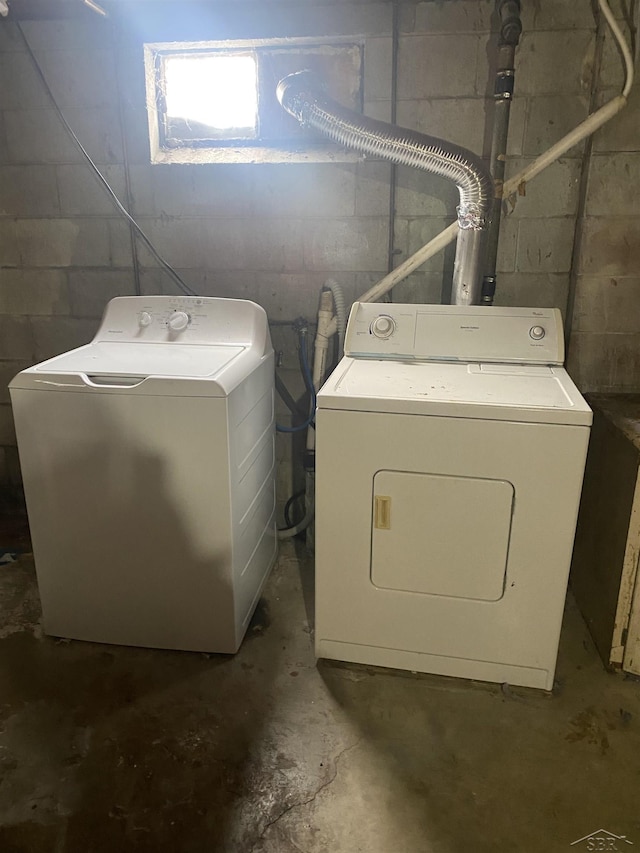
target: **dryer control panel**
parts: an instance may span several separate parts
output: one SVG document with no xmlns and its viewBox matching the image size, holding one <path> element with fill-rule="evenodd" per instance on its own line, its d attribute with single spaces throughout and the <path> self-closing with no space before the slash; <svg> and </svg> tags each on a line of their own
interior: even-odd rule
<svg viewBox="0 0 640 853">
<path fill-rule="evenodd" d="M 557 309 L 517 308 L 478 306 L 435 305 L 387 303 L 353 303 L 345 338 L 345 355 L 353 357 L 476 362 L 495 362 L 560 365 L 564 362 L 564 343 L 561 312 Z"/>
</svg>

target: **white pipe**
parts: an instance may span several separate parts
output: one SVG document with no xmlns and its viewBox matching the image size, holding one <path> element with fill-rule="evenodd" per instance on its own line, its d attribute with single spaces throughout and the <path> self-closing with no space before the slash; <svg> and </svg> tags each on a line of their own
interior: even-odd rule
<svg viewBox="0 0 640 853">
<path fill-rule="evenodd" d="M 506 196 L 518 190 L 523 184 L 535 177 L 569 150 L 598 129 L 623 109 L 627 102 L 627 96 L 633 82 L 634 73 L 632 56 L 621 32 L 609 8 L 607 0 L 598 0 L 600 8 L 621 50 L 625 66 L 625 83 L 622 93 L 608 102 L 565 136 L 527 167 L 504 183 L 504 195 Z M 458 232 L 458 223 L 455 221 L 360 297 L 357 301 L 364 302 L 377 301 L 412 272 L 456 239 Z M 337 331 L 337 324 L 334 320 L 326 331 L 329 337 Z"/>
<path fill-rule="evenodd" d="M 93 0 L 83 0 L 84 4 L 85 5 L 97 13 L 104 17 L 108 17 L 108 13 L 100 6 Z"/>
<path fill-rule="evenodd" d="M 609 7 L 607 0 L 599 0 L 599 7 L 621 51 L 624 60 L 626 81 L 622 93 L 622 97 L 627 98 L 633 82 L 634 72 L 632 55 L 624 37 Z"/>
<path fill-rule="evenodd" d="M 316 392 L 320 388 L 325 374 L 329 341 L 330 337 L 336 332 L 330 330 L 334 324 L 337 331 L 337 322 L 332 315 L 332 295 L 330 290 L 324 290 L 321 294 L 317 329 L 314 348 L 314 356 L 312 382 Z M 315 451 L 315 430 L 310 427 L 307 431 L 307 439 L 306 446 L 308 451 Z"/>
<path fill-rule="evenodd" d="M 627 102 L 626 97 L 621 95 L 612 99 L 599 109 L 553 146 L 541 155 L 532 163 L 522 171 L 504 183 L 504 196 L 516 191 L 524 183 L 532 179 L 581 141 L 593 133 L 623 109 Z"/>
<path fill-rule="evenodd" d="M 455 221 L 395 269 L 357 300 L 361 302 L 370 302 L 377 301 L 398 283 L 408 276 L 413 271 L 456 239 L 459 229 L 457 221 Z"/>
<path fill-rule="evenodd" d="M 331 291 L 333 298 L 333 305 L 336 323 L 337 323 L 338 345 L 338 349 L 337 356 L 338 360 L 342 357 L 343 351 L 347 320 L 347 314 L 345 298 L 343 290 L 339 283 L 333 279 L 329 279 L 324 283 L 324 288 Z"/>
</svg>

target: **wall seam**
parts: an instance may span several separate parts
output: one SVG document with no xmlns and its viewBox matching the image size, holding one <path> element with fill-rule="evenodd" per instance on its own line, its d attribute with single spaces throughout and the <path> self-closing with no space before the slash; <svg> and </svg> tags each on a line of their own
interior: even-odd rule
<svg viewBox="0 0 640 853">
<path fill-rule="evenodd" d="M 593 148 L 593 133 L 585 141 L 578 194 L 578 202 L 576 212 L 576 223 L 572 250 L 568 292 L 565 313 L 565 358 L 568 362 L 571 348 L 571 336 L 573 325 L 573 314 L 575 305 L 578 282 L 580 259 L 583 244 L 584 230 L 586 219 L 586 202 L 589 183 L 590 171 Z M 606 23 L 598 8 L 597 13 L 597 25 L 591 81 L 591 87 L 589 105 L 589 115 L 596 110 L 598 98 L 598 87 L 603 57 Z"/>
</svg>

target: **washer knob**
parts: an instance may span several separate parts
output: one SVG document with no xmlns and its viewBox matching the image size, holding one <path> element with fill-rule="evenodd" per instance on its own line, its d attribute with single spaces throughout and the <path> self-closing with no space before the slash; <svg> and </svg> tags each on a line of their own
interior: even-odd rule
<svg viewBox="0 0 640 853">
<path fill-rule="evenodd" d="M 171 330 L 177 332 L 182 331 L 188 327 L 190 320 L 189 315 L 183 311 L 175 311 L 168 317 L 168 325 Z"/>
<path fill-rule="evenodd" d="M 546 333 L 544 327 L 537 325 L 539 326 L 534 326 L 530 329 L 529 333 L 530 337 L 534 340 L 540 340 L 544 338 Z"/>
<path fill-rule="evenodd" d="M 390 315 L 380 315 L 371 323 L 371 331 L 373 335 L 379 338 L 384 339 L 388 338 L 392 335 L 396 328 L 395 320 Z"/>
<path fill-rule="evenodd" d="M 140 327 L 143 328 L 148 327 L 152 322 L 152 317 L 149 312 L 143 311 L 140 315 L 138 321 Z"/>
</svg>

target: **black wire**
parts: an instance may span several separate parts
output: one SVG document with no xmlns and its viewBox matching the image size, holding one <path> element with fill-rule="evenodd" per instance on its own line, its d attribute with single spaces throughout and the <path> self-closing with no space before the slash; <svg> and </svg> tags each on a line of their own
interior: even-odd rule
<svg viewBox="0 0 640 853">
<path fill-rule="evenodd" d="M 127 210 L 133 209 L 133 198 L 127 136 L 125 129 L 124 109 L 122 95 L 123 89 L 120 63 L 116 61 L 116 70 L 115 77 L 118 106 L 118 115 L 119 127 L 122 143 L 125 186 L 124 202 Z M 129 239 L 131 251 L 135 295 L 142 296 L 142 286 L 137 236 L 135 228 L 128 222 Z M 116 26 L 110 26 L 110 33 L 111 37 L 110 44 L 115 58 L 117 53 Z"/>
<path fill-rule="evenodd" d="M 316 390 L 313 384 L 313 380 L 309 365 L 307 347 L 307 337 L 306 330 L 298 329 L 298 356 L 301 373 L 302 374 L 306 389 L 310 396 L 313 408 L 315 411 L 316 401 Z"/>
<path fill-rule="evenodd" d="M 309 416 L 304 411 L 296 402 L 290 393 L 284 382 L 276 371 L 275 376 L 275 387 L 280 397 L 287 406 L 293 415 L 296 415 L 304 420 Z"/>
<path fill-rule="evenodd" d="M 66 119 L 54 96 L 41 67 L 25 35 L 19 22 L 16 22 L 23 42 L 39 78 L 48 96 L 65 128 L 110 197 L 121 215 L 126 218 L 144 244 L 149 250 L 160 265 L 170 276 L 181 290 L 188 295 L 193 296 L 198 295 L 181 277 L 177 272 L 159 253 L 149 238 L 120 201 L 108 182 L 99 169 Z"/>
<path fill-rule="evenodd" d="M 284 516 L 287 527 L 284 529 L 288 529 L 294 527 L 298 522 L 294 523 L 290 515 L 290 511 L 294 503 L 298 500 L 305 495 L 305 489 L 302 489 L 291 496 L 286 503 L 284 509 Z M 304 512 L 303 515 L 304 518 Z"/>
<path fill-rule="evenodd" d="M 310 396 L 310 413 L 304 423 L 295 426 L 287 427 L 276 423 L 276 431 L 283 433 L 295 433 L 311 427 L 315 429 L 316 394 L 308 362 L 307 347 L 307 339 L 306 334 L 300 329 L 298 332 L 300 368 L 304 379 L 305 385 Z"/>
</svg>

